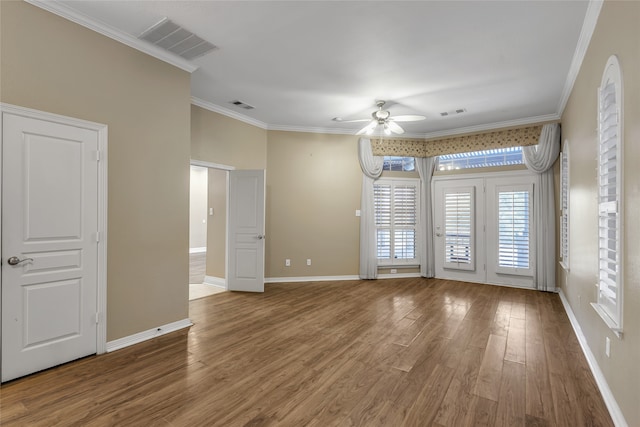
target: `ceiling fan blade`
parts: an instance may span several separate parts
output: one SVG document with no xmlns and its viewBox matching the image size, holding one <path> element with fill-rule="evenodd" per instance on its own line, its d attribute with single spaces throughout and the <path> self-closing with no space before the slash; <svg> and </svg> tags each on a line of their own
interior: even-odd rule
<svg viewBox="0 0 640 427">
<path fill-rule="evenodd" d="M 427 118 L 425 116 L 417 115 L 400 115 L 398 116 L 394 116 L 389 119 L 389 120 L 397 122 L 402 122 L 419 121 L 424 120 Z"/>
<path fill-rule="evenodd" d="M 371 119 L 370 118 L 364 119 L 348 120 L 344 120 L 340 118 L 335 118 L 332 120 L 338 122 L 343 123 L 347 123 L 364 122 L 371 121 Z"/>
<path fill-rule="evenodd" d="M 360 135 L 368 132 L 369 131 L 374 129 L 377 125 L 378 124 L 377 121 L 373 120 L 371 120 L 369 124 L 357 132 L 356 135 Z"/>
<path fill-rule="evenodd" d="M 402 134 L 404 133 L 404 129 L 400 126 L 392 121 L 388 121 L 387 123 L 391 131 L 396 134 Z"/>
</svg>

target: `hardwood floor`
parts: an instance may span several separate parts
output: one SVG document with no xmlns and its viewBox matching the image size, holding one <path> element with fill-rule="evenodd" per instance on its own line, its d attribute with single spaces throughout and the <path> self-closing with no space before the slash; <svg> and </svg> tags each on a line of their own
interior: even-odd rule
<svg viewBox="0 0 640 427">
<path fill-rule="evenodd" d="M 189 302 L 193 327 L 102 356 L 94 356 L 2 385 L 0 392 L 0 423 L 4 426 L 114 426 L 333 426 L 609 426 L 613 425 L 557 294 L 431 279 L 402 279 L 394 280 L 335 282 L 267 285 L 265 294 L 225 293 Z"/>
</svg>

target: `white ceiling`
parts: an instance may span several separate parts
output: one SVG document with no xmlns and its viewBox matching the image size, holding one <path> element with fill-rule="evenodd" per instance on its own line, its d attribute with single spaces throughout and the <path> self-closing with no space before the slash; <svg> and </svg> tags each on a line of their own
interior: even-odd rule
<svg viewBox="0 0 640 427">
<path fill-rule="evenodd" d="M 433 136 L 555 119 L 561 113 L 580 61 L 580 48 L 591 36 L 581 33 L 584 22 L 590 20 L 587 1 L 217 1 L 112 1 L 60 1 L 59 6 L 99 25 L 136 37 L 149 27 L 165 17 L 218 46 L 217 50 L 192 62 L 198 66 L 191 79 L 192 95 L 213 109 L 243 118 L 269 129 L 324 131 L 344 133 L 357 131 L 363 123 L 337 123 L 331 120 L 337 116 L 345 119 L 368 118 L 377 99 L 389 100 L 391 115 L 418 114 L 428 117 L 425 121 L 402 124 L 408 134 L 414 136 Z M 240 100 L 257 108 L 249 111 L 230 105 L 231 100 Z M 465 108 L 467 113 L 441 118 L 440 112 Z"/>
</svg>

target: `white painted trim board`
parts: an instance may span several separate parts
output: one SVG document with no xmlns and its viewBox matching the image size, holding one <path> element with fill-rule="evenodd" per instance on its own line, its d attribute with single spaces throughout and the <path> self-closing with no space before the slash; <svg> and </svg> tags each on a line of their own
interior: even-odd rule
<svg viewBox="0 0 640 427">
<path fill-rule="evenodd" d="M 193 325 L 189 318 L 167 324 L 131 335 L 111 341 L 107 342 L 106 347 L 107 352 L 111 352 L 117 350 L 155 338 Z"/>
</svg>

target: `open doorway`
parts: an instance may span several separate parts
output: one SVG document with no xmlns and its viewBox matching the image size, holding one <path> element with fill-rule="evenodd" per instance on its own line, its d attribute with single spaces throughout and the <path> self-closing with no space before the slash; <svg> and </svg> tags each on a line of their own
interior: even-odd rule
<svg viewBox="0 0 640 427">
<path fill-rule="evenodd" d="M 189 300 L 197 299 L 218 293 L 226 290 L 225 270 L 226 260 L 226 237 L 227 167 L 215 167 L 219 165 L 192 161 L 190 172 L 190 224 L 189 247 L 190 268 L 189 275 Z"/>
</svg>

